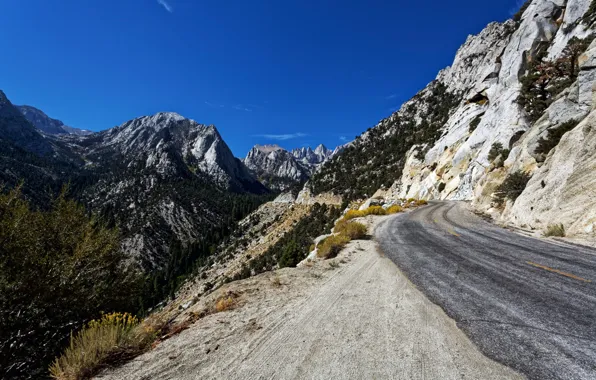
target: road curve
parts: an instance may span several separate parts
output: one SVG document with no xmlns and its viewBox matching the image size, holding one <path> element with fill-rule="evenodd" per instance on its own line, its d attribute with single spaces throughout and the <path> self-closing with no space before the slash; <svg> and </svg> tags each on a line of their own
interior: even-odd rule
<svg viewBox="0 0 596 380">
<path fill-rule="evenodd" d="M 431 301 L 440 306 L 487 356 L 517 370 L 532 379 L 596 379 L 596 250 L 557 242 L 526 237 L 492 225 L 471 213 L 467 204 L 459 202 L 439 202 L 389 219 L 377 228 L 376 236 L 383 251 Z"/>
</svg>

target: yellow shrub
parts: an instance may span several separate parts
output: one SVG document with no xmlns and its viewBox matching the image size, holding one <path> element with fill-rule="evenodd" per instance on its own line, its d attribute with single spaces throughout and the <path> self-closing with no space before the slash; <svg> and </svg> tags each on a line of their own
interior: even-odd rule
<svg viewBox="0 0 596 380">
<path fill-rule="evenodd" d="M 425 200 L 418 200 L 417 203 L 418 206 L 426 205 L 429 203 Z"/>
<path fill-rule="evenodd" d="M 387 213 L 385 209 L 381 206 L 370 206 L 366 211 L 365 209 L 366 215 L 386 215 Z"/>
<path fill-rule="evenodd" d="M 332 258 L 336 256 L 350 240 L 350 238 L 346 236 L 342 235 L 334 235 L 327 238 L 319 244 L 318 249 L 318 256 L 325 258 Z"/>
<path fill-rule="evenodd" d="M 349 222 L 345 220 L 340 220 L 336 225 L 334 229 L 335 232 L 348 237 L 351 240 L 361 239 L 365 237 L 367 232 L 367 228 L 364 224 L 356 222 Z"/>
<path fill-rule="evenodd" d="M 363 217 L 367 215 L 365 211 L 355 210 L 348 210 L 344 216 L 344 218 L 342 219 L 348 220 L 360 217 Z"/>
<path fill-rule="evenodd" d="M 226 296 L 228 297 L 223 297 L 219 299 L 216 303 L 216 312 L 221 312 L 225 311 L 230 310 L 235 307 L 236 301 L 230 296 Z"/>
<path fill-rule="evenodd" d="M 139 353 L 149 345 L 155 337 L 154 332 L 147 332 L 139 326 L 139 320 L 133 315 L 126 313 L 114 313 L 104 315 L 101 319 L 90 321 L 88 325 L 75 335 L 71 337 L 70 345 L 61 356 L 57 358 L 50 367 L 50 374 L 54 379 L 65 380 L 77 380 L 93 376 L 110 357 L 125 352 L 130 355 L 134 352 Z"/>
<path fill-rule="evenodd" d="M 403 209 L 401 206 L 397 205 L 392 205 L 386 210 L 387 214 L 394 214 L 399 213 L 403 211 Z"/>
</svg>

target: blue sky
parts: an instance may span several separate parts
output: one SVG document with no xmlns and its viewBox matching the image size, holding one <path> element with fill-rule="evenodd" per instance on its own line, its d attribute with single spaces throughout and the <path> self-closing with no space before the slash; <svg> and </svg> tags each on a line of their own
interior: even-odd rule
<svg viewBox="0 0 596 380">
<path fill-rule="evenodd" d="M 388 115 L 434 78 L 439 70 L 452 62 L 456 51 L 469 34 L 478 33 L 488 22 L 507 20 L 518 6 L 519 0 L 480 1 L 476 0 L 422 0 L 418 1 L 342 0 L 55 0 L 19 0 L 0 3 L 0 52 L 0 89 L 4 90 L 13 103 L 33 105 L 74 127 L 98 130 L 109 128 L 136 117 L 163 111 L 174 111 L 205 124 L 215 124 L 236 155 L 243 156 L 255 143 L 278 143 L 287 148 L 323 143 L 331 148 L 353 138 Z"/>
</svg>

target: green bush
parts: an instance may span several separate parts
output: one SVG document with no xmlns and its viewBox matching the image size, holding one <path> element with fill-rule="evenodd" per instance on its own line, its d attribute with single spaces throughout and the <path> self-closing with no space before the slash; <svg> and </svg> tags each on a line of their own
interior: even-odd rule
<svg viewBox="0 0 596 380">
<path fill-rule="evenodd" d="M 531 175 L 525 172 L 521 171 L 516 171 L 508 176 L 505 180 L 497 189 L 494 196 L 495 203 L 500 206 L 504 204 L 505 200 L 507 199 L 514 202 L 524 190 L 527 184 L 531 177 Z"/>
<path fill-rule="evenodd" d="M 327 238 L 323 241 L 319 243 L 318 248 L 317 254 L 319 257 L 329 259 L 337 256 L 340 252 L 350 240 L 349 236 L 345 236 L 340 234 L 341 235 L 333 235 Z"/>
<path fill-rule="evenodd" d="M 90 218 L 84 208 L 73 201 L 66 199 L 64 192 L 54 200 L 51 209 L 44 211 L 33 210 L 18 189 L 0 195 L 0 378 L 39 377 L 44 376 L 51 361 L 68 341 L 69 334 L 102 312 L 121 311 L 136 311 L 142 280 L 134 271 L 126 267 L 126 258 L 120 248 L 119 234 L 117 230 L 106 228 L 94 218 Z"/>
<path fill-rule="evenodd" d="M 510 152 L 508 149 L 504 149 L 502 144 L 499 142 L 495 142 L 491 147 L 491 148 L 488 154 L 488 159 L 490 162 L 494 161 L 497 157 L 501 156 L 503 160 L 504 161 L 508 156 Z"/>
<path fill-rule="evenodd" d="M 543 154 L 547 155 L 550 151 L 558 145 L 563 135 L 573 129 L 577 126 L 578 122 L 574 120 L 566 122 L 557 127 L 548 130 L 546 138 L 541 137 L 538 141 L 538 145 L 534 153 Z"/>
<path fill-rule="evenodd" d="M 566 236 L 566 232 L 563 224 L 556 224 L 552 225 L 548 225 L 547 228 L 544 233 L 544 236 L 548 237 L 553 236 L 560 237 L 564 237 Z"/>
<path fill-rule="evenodd" d="M 470 123 L 469 128 L 469 132 L 472 133 L 477 128 L 481 121 L 482 117 L 482 115 L 477 115 Z"/>
</svg>

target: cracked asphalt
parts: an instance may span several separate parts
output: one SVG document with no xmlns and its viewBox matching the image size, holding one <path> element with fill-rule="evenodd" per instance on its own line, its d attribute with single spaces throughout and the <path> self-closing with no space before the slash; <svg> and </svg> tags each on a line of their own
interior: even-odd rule
<svg viewBox="0 0 596 380">
<path fill-rule="evenodd" d="M 398 215 L 387 220 L 376 229 L 376 237 L 383 251 L 432 302 L 440 306 L 457 324 L 485 355 L 518 371 L 531 379 L 596 379 L 596 253 L 594 249 L 547 239 L 539 239 L 523 236 L 491 224 L 470 212 L 468 204 L 461 202 L 437 202 L 409 213 Z"/>
</svg>

